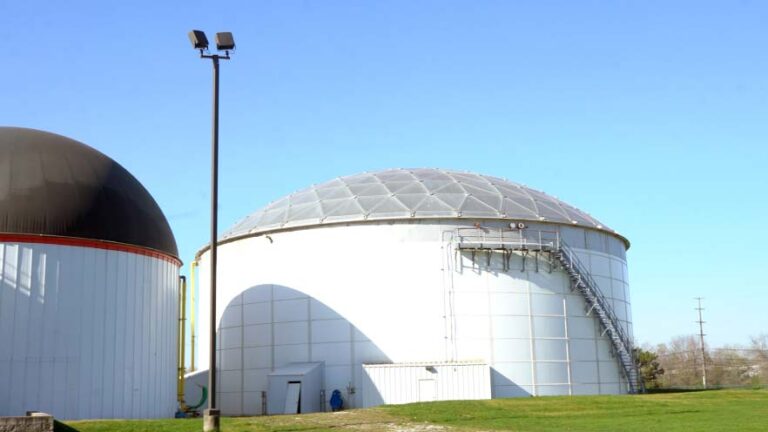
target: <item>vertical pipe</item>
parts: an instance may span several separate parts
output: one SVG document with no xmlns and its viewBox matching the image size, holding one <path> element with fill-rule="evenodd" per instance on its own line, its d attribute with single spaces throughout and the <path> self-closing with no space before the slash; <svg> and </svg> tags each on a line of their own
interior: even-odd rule
<svg viewBox="0 0 768 432">
<path fill-rule="evenodd" d="M 197 261 L 192 261 L 190 268 L 190 367 L 189 371 L 193 373 L 196 369 L 195 367 L 196 331 L 195 313 L 196 308 L 195 281 L 195 273 L 197 266 Z"/>
<path fill-rule="evenodd" d="M 262 415 L 267 415 L 267 392 L 262 390 L 261 393 L 261 405 Z"/>
<path fill-rule="evenodd" d="M 181 330 L 181 359 L 180 363 L 182 375 L 182 390 L 183 388 L 183 375 L 185 371 L 186 361 L 186 303 L 186 298 L 187 286 L 186 277 L 182 277 L 182 287 L 181 310 L 181 319 L 182 323 Z"/>
<path fill-rule="evenodd" d="M 177 379 L 177 399 L 179 403 L 179 409 L 183 411 L 186 407 L 184 400 L 184 384 L 185 362 L 186 334 L 185 330 L 186 324 L 186 279 L 184 276 L 180 276 L 179 309 L 180 313 L 179 322 L 178 362 Z"/>
<path fill-rule="evenodd" d="M 209 330 L 210 334 L 209 371 L 209 409 L 216 409 L 216 399 L 217 395 L 216 386 L 216 305 L 217 296 L 216 287 L 217 265 L 217 217 L 218 195 L 218 140 L 219 106 L 219 55 L 212 56 L 213 66 L 213 115 L 212 148 L 211 207 L 210 281 L 211 294 L 210 299 L 210 325 Z"/>
<path fill-rule="evenodd" d="M 567 369 L 568 385 L 568 395 L 571 396 L 573 395 L 573 364 L 571 357 L 571 338 L 569 330 L 569 326 L 567 300 L 565 296 L 562 297 L 563 312 L 565 327 L 565 340 L 566 348 L 565 352 Z"/>
<path fill-rule="evenodd" d="M 177 330 L 176 334 L 177 338 L 176 342 L 177 360 L 177 373 L 176 377 L 177 387 L 177 401 L 179 405 L 178 409 L 181 410 L 182 397 L 180 395 L 182 394 L 181 387 L 181 369 L 183 364 L 181 361 L 181 352 L 182 340 L 181 331 L 183 324 L 181 313 L 182 280 L 183 276 L 179 276 L 179 288 L 177 294 L 177 304 L 179 313 L 177 321 Z"/>
</svg>

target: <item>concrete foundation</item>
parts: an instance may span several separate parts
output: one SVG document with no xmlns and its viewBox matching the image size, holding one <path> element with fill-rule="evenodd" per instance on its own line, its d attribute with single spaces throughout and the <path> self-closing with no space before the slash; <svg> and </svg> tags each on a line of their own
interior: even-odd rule
<svg viewBox="0 0 768 432">
<path fill-rule="evenodd" d="M 216 409 L 204 409 L 203 430 L 205 432 L 220 432 L 220 410 Z"/>
<path fill-rule="evenodd" d="M 9 417 L 0 417 L 0 432 L 54 432 L 54 420 L 52 416 L 46 413 L 34 412 L 28 412 L 27 416 Z"/>
</svg>

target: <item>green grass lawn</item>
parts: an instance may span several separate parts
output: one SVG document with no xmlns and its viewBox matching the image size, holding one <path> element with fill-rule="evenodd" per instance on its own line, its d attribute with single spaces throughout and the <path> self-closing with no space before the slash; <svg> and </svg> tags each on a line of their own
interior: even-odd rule
<svg viewBox="0 0 768 432">
<path fill-rule="evenodd" d="M 719 390 L 684 393 L 672 393 L 631 396 L 591 396 L 500 399 L 480 401 L 455 401 L 386 406 L 376 408 L 344 411 L 337 413 L 312 414 L 297 416 L 284 416 L 223 418 L 222 431 L 333 431 L 346 430 L 369 431 L 407 431 L 420 432 L 497 430 L 504 431 L 745 431 L 768 431 L 768 389 L 757 390 Z M 135 420 L 71 421 L 62 426 L 62 430 L 86 432 L 202 431 L 201 419 L 169 420 Z"/>
</svg>

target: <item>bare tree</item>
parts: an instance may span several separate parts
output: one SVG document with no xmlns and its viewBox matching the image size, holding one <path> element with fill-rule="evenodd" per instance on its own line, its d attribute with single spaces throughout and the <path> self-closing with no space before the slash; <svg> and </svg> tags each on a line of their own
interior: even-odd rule
<svg viewBox="0 0 768 432">
<path fill-rule="evenodd" d="M 753 354 L 757 378 L 757 383 L 762 384 L 768 384 L 768 333 L 764 333 L 751 338 L 751 351 Z"/>
<path fill-rule="evenodd" d="M 667 344 L 661 344 L 657 346 L 657 353 L 660 366 L 665 370 L 665 374 L 661 378 L 661 387 L 691 387 L 700 385 L 701 381 L 700 353 L 696 337 L 692 335 L 675 337 Z"/>
<path fill-rule="evenodd" d="M 751 338 L 751 344 L 749 348 L 741 346 L 731 345 L 713 349 L 707 346 L 704 347 L 704 357 L 708 379 L 708 385 L 719 387 L 758 385 L 768 384 L 768 334 L 762 334 Z M 657 356 L 658 367 L 666 372 L 655 380 L 661 388 L 681 388 L 700 387 L 702 382 L 702 354 L 698 338 L 694 335 L 676 337 L 666 344 L 659 344 L 655 349 L 646 349 Z"/>
<path fill-rule="evenodd" d="M 728 346 L 721 348 L 712 350 L 708 367 L 708 373 L 711 385 L 719 387 L 742 386 L 750 384 L 752 381 L 754 372 L 752 368 L 753 363 L 749 357 L 749 351 L 743 349 L 735 346 Z"/>
</svg>

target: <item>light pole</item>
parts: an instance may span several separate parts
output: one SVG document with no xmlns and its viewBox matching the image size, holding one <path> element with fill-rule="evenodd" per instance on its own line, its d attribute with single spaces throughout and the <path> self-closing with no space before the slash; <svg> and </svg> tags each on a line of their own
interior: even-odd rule
<svg viewBox="0 0 768 432">
<path fill-rule="evenodd" d="M 199 30 L 193 30 L 188 34 L 194 48 L 199 50 L 201 58 L 211 59 L 213 64 L 213 107 L 211 185 L 211 224 L 210 257 L 210 336 L 209 373 L 208 388 L 209 408 L 204 411 L 204 422 L 203 431 L 208 432 L 219 432 L 219 412 L 216 402 L 216 309 L 217 245 L 217 218 L 218 196 L 218 140 L 219 106 L 219 59 L 230 60 L 229 52 L 235 49 L 234 39 L 230 32 L 224 32 L 216 33 L 216 45 L 217 51 L 224 51 L 224 55 L 218 54 L 208 54 L 208 40 L 204 32 Z"/>
</svg>

